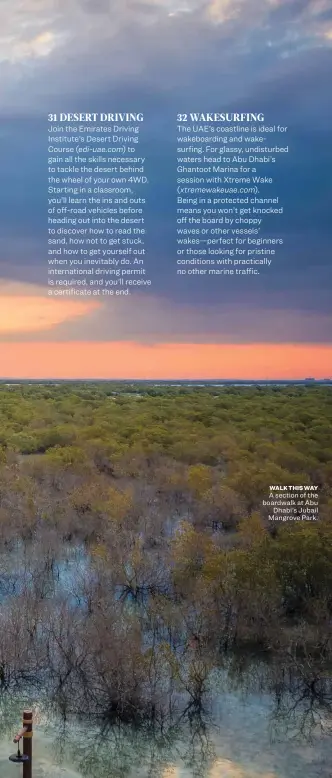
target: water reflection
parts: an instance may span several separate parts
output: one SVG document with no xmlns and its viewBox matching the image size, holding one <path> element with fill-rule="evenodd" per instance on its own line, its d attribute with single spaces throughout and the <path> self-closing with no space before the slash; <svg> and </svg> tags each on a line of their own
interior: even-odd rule
<svg viewBox="0 0 332 778">
<path fill-rule="evenodd" d="M 268 668 L 256 665 L 246 679 L 246 685 L 234 685 L 231 674 L 215 672 L 211 681 L 212 694 L 207 711 L 187 707 L 185 711 L 163 716 L 137 727 L 119 722 L 100 722 L 60 715 L 55 699 L 52 705 L 41 698 L 36 704 L 36 689 L 24 697 L 15 690 L 3 692 L 0 698 L 0 771 L 2 778 L 12 778 L 14 767 L 7 761 L 12 749 L 11 740 L 20 724 L 23 706 L 34 705 L 35 732 L 34 741 L 34 778 L 62 776 L 68 778 L 195 778 L 301 778 L 331 778 L 332 740 L 319 726 L 318 714 L 310 719 L 306 699 L 299 700 L 293 696 L 259 689 L 268 674 Z M 326 707 L 322 713 L 329 722 L 331 713 Z M 306 736 L 310 730 L 311 742 Z"/>
<path fill-rule="evenodd" d="M 84 597 L 75 594 L 75 589 L 83 588 L 84 580 L 93 581 L 93 575 L 89 557 L 83 545 L 76 544 L 75 546 L 63 545 L 60 552 L 47 554 L 44 548 L 40 548 L 36 541 L 30 544 L 24 544 L 20 541 L 11 544 L 10 548 L 0 554 L 0 603 L 13 596 L 18 596 L 27 591 L 33 590 L 36 594 L 42 594 L 43 598 L 54 597 L 58 595 L 65 595 L 73 605 L 85 605 Z"/>
<path fill-rule="evenodd" d="M 181 664 L 182 687 L 180 691 L 173 688 L 159 649 L 165 635 L 153 632 L 146 614 L 146 595 L 134 598 L 107 578 L 97 577 L 85 549 L 78 546 L 58 549 L 55 544 L 17 546 L 12 553 L 0 556 L 0 627 L 3 637 L 3 652 L 7 651 L 7 666 L 2 677 L 0 655 L 0 778 L 11 778 L 15 769 L 7 759 L 13 749 L 11 740 L 20 725 L 23 707 L 33 706 L 35 715 L 34 758 L 34 778 L 66 778 L 232 778 L 331 778 L 332 747 L 331 728 L 332 694 L 331 679 L 320 675 L 320 660 L 284 656 L 272 662 L 262 661 L 246 655 L 237 655 L 211 671 L 209 657 L 196 656 L 194 647 L 185 652 L 181 624 L 173 655 Z M 139 678 L 139 697 L 135 696 L 135 671 L 142 656 L 148 657 L 152 644 L 155 651 L 155 675 L 144 672 Z M 111 651 L 100 668 L 98 651 L 106 634 L 100 629 L 100 644 L 96 639 L 96 628 L 107 625 Z M 71 715 L 85 708 L 90 710 L 108 712 L 109 720 L 104 722 Z M 123 618 L 129 607 L 140 617 L 142 630 L 137 630 L 135 619 Z M 189 682 L 189 669 L 194 670 L 201 693 L 195 696 L 196 686 Z M 134 703 L 137 709 L 136 716 L 124 716 Z M 94 596 L 93 620 L 89 619 L 89 607 Z M 85 640 L 88 628 L 91 636 L 87 652 Z M 118 671 L 122 661 L 126 684 Z M 149 717 L 144 706 L 150 693 Z M 159 684 L 157 705 L 154 682 Z M 126 708 L 122 700 L 128 685 Z"/>
</svg>

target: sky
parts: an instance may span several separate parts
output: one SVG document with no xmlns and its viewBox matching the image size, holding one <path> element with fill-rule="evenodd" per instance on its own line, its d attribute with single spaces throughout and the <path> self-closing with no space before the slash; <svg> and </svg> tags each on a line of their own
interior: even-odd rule
<svg viewBox="0 0 332 778">
<path fill-rule="evenodd" d="M 328 98 L 332 68 L 332 0 L 120 0 L 1 0 L 0 11 L 0 378 L 280 378 L 329 377 L 332 373 L 331 149 L 332 103 Z M 47 114 L 58 112 L 144 111 L 145 118 L 143 145 L 150 180 L 145 217 L 148 230 L 147 268 L 153 285 L 127 299 L 49 298 L 47 294 Z M 175 147 L 170 132 L 176 113 L 193 111 L 261 111 L 269 125 L 276 123 L 288 126 L 289 155 L 277 164 L 276 185 L 284 206 L 284 218 L 269 229 L 285 241 L 271 269 L 255 277 L 212 279 L 180 277 L 175 274 Z"/>
</svg>

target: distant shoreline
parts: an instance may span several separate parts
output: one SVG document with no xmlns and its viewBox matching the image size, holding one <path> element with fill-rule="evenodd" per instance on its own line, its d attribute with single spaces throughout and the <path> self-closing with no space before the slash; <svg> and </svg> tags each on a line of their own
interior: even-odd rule
<svg viewBox="0 0 332 778">
<path fill-rule="evenodd" d="M 25 384 L 35 385 L 62 384 L 126 384 L 130 386 L 137 385 L 170 386 L 176 387 L 187 386 L 203 387 L 208 386 L 222 386 L 226 385 L 231 386 L 287 386 L 298 385 L 313 386 L 317 385 L 332 386 L 332 378 L 322 379 L 255 379 L 251 380 L 245 379 L 161 379 L 118 379 L 102 379 L 98 378 L 92 379 L 79 378 L 75 379 L 56 378 L 46 379 L 23 379 L 1 378 L 0 385 L 7 386 Z"/>
</svg>

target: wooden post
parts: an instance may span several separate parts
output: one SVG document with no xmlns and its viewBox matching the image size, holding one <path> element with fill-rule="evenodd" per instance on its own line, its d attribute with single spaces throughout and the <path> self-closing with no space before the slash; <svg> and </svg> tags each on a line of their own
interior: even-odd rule
<svg viewBox="0 0 332 778">
<path fill-rule="evenodd" d="M 28 756 L 29 760 L 23 763 L 23 778 L 32 778 L 32 747 L 33 725 L 33 714 L 31 710 L 24 710 L 23 715 L 23 726 L 25 730 L 23 734 L 23 754 Z"/>
</svg>

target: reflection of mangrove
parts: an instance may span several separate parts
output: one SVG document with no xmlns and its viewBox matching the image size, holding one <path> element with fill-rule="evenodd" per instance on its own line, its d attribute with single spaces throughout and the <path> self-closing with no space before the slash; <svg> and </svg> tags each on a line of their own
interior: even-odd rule
<svg viewBox="0 0 332 778">
<path fill-rule="evenodd" d="M 265 659 L 242 654 L 234 655 L 228 665 L 228 684 L 234 689 L 240 689 L 244 695 L 263 692 L 268 693 L 271 701 L 270 726 L 271 739 L 281 738 L 301 737 L 307 739 L 316 733 L 330 731 L 332 727 L 332 676 L 325 676 L 321 675 L 324 664 L 318 661 L 314 663 L 311 657 L 297 657 L 287 652 L 277 657 Z"/>
<path fill-rule="evenodd" d="M 332 678 L 320 676 L 319 666 L 313 667 L 311 661 L 305 662 L 294 662 L 292 657 L 290 663 L 283 668 L 279 670 L 279 678 L 274 678 L 274 698 L 273 727 L 275 735 L 279 734 L 283 737 L 285 733 L 289 736 L 298 737 L 299 735 L 308 740 L 317 731 L 326 732 L 331 730 L 332 718 Z"/>
<path fill-rule="evenodd" d="M 214 742 L 223 738 L 223 696 L 230 691 L 241 691 L 244 702 L 254 694 L 267 692 L 270 703 L 270 731 L 273 738 L 303 735 L 307 738 L 332 715 L 331 683 L 326 679 L 315 680 L 308 666 L 294 666 L 292 661 L 287 665 L 240 656 L 233 657 L 221 668 L 209 668 L 209 675 L 199 693 L 194 682 L 195 694 L 190 695 L 183 682 L 191 689 L 189 678 L 192 671 L 191 661 L 187 660 L 187 673 L 179 684 L 169 675 L 164 678 L 163 693 L 155 696 L 153 707 L 151 703 L 151 688 L 146 687 L 145 708 L 143 699 L 130 700 L 124 689 L 122 705 L 96 704 L 94 695 L 98 693 L 95 679 L 86 677 L 78 664 L 67 677 L 63 666 L 58 666 L 56 677 L 50 683 L 50 676 L 26 680 L 24 699 L 20 683 L 13 682 L 0 694 L 0 709 L 2 713 L 1 730 L 10 738 L 17 723 L 18 711 L 24 702 L 39 699 L 43 730 L 51 736 L 54 762 L 71 764 L 85 778 L 108 778 L 111 764 L 113 778 L 124 778 L 132 774 L 133 765 L 144 765 L 145 775 L 158 778 L 164 775 L 165 765 L 181 764 L 187 767 L 196 778 L 205 778 L 216 757 Z M 214 700 L 221 706 L 221 715 L 216 716 Z M 195 673 L 203 669 L 196 657 Z M 229 756 L 236 759 L 236 745 Z M 94 693 L 91 697 L 90 682 L 94 682 Z M 93 706 L 98 715 L 90 715 Z"/>
<path fill-rule="evenodd" d="M 57 764 L 70 764 L 84 778 L 109 778 L 111 765 L 113 778 L 126 778 L 133 774 L 133 767 L 144 766 L 144 775 L 159 778 L 167 774 L 165 767 L 169 765 L 181 765 L 187 768 L 194 778 L 207 778 L 217 757 L 215 744 L 218 739 L 222 741 L 224 731 L 222 717 L 217 721 L 209 705 L 200 710 L 189 701 L 177 700 L 175 705 L 156 711 L 146 719 L 128 723 L 113 714 L 112 719 L 89 716 L 82 709 L 79 716 L 73 716 L 68 712 L 69 700 L 56 692 L 50 698 L 50 689 L 38 698 L 38 689 L 32 685 L 28 693 L 29 699 L 36 698 L 41 699 L 42 725 L 45 736 L 50 736 L 52 742 L 50 757 Z M 312 696 L 308 702 L 308 709 L 303 703 L 305 687 L 298 675 L 297 686 L 293 686 L 295 679 L 275 667 L 269 668 L 256 661 L 251 672 L 240 674 L 235 680 L 234 667 L 232 681 L 228 673 L 217 671 L 213 678 L 211 698 L 216 695 L 222 703 L 223 692 L 237 684 L 245 695 L 270 687 L 275 693 L 275 705 L 271 715 L 271 723 L 278 728 L 281 722 L 284 731 L 291 727 L 291 734 L 311 731 L 311 727 L 307 728 L 308 710 L 314 702 Z M 22 694 L 14 694 L 8 690 L 0 695 L 0 708 L 5 714 L 6 726 L 1 728 L 10 736 L 17 721 L 17 711 L 22 701 Z M 235 739 L 228 757 L 236 761 L 238 756 Z"/>
<path fill-rule="evenodd" d="M 193 601 L 187 602 L 183 595 L 148 592 L 147 587 L 128 591 L 128 583 L 121 585 L 114 572 L 89 555 L 83 547 L 59 547 L 56 537 L 41 534 L 37 543 L 16 547 L 2 559 L 4 582 L 1 602 L 0 687 L 6 690 L 36 684 L 54 699 L 64 715 L 78 715 L 83 709 L 88 715 L 99 716 L 112 722 L 140 725 L 183 710 L 200 715 L 208 706 L 214 667 L 222 668 L 233 688 L 266 690 L 275 696 L 275 722 L 288 721 L 290 726 L 306 732 L 330 715 L 332 702 L 331 681 L 328 674 L 329 658 L 328 641 L 325 633 L 317 632 L 315 651 L 307 652 L 300 627 L 291 635 L 296 646 L 280 641 L 273 654 L 263 653 L 264 661 L 256 662 L 247 650 L 220 653 L 220 637 L 211 631 L 211 619 L 203 592 Z M 132 579 L 134 570 L 125 566 L 125 575 Z"/>
<path fill-rule="evenodd" d="M 194 776 L 205 776 L 215 755 L 210 718 L 199 713 L 189 705 L 187 709 L 177 714 L 164 713 L 136 724 L 127 724 L 118 719 L 104 720 L 82 716 L 73 718 L 62 709 L 58 699 L 48 700 L 44 699 L 42 707 L 43 729 L 45 736 L 51 735 L 52 749 L 54 762 L 60 764 L 64 761 L 71 764 L 83 776 L 90 778 L 109 778 L 110 764 L 113 778 L 123 778 L 132 774 L 133 765 L 144 764 L 145 775 L 158 777 L 162 775 L 166 764 L 174 764 L 181 760 L 191 769 Z M 1 729 L 10 737 L 17 718 L 17 712 L 22 696 L 7 693 L 0 695 L 0 706 L 6 717 L 5 726 Z M 30 694 L 36 694 L 37 690 L 31 687 Z"/>
</svg>

